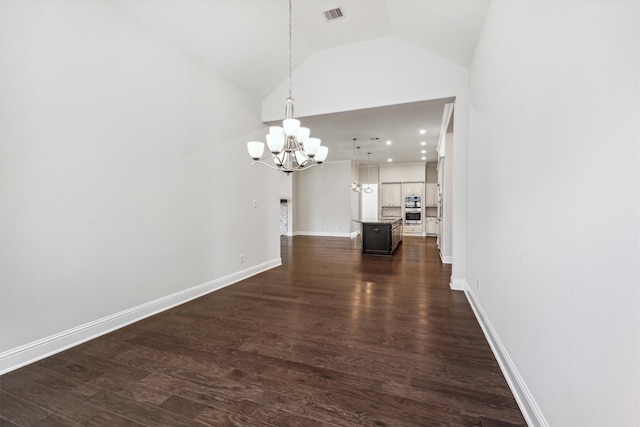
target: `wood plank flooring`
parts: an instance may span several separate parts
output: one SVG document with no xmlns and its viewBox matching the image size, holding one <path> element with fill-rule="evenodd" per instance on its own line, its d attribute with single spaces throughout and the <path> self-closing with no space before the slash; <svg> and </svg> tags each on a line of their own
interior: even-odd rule
<svg viewBox="0 0 640 427">
<path fill-rule="evenodd" d="M 358 240 L 301 236 L 281 238 L 284 265 L 0 377 L 0 426 L 442 426 L 475 426 L 493 421 L 501 425 L 526 425 L 463 293 L 449 290 L 450 267 L 440 263 L 434 238 L 406 237 L 393 257 L 361 256 Z"/>
</svg>

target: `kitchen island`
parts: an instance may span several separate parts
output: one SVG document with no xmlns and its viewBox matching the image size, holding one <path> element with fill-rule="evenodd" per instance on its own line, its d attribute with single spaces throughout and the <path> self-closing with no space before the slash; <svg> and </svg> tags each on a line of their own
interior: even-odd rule
<svg viewBox="0 0 640 427">
<path fill-rule="evenodd" d="M 392 255 L 395 250 L 402 240 L 403 231 L 402 218 L 378 218 L 371 220 L 362 220 L 356 221 L 361 224 L 362 254 L 377 255 Z"/>
</svg>

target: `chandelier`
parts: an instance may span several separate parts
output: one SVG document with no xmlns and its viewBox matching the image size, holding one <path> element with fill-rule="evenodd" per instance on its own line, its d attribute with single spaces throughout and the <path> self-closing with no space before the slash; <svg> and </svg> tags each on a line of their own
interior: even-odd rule
<svg viewBox="0 0 640 427">
<path fill-rule="evenodd" d="M 252 164 L 259 163 L 276 170 L 289 174 L 295 171 L 305 170 L 311 167 L 322 164 L 328 155 L 328 148 L 321 145 L 321 139 L 310 137 L 310 128 L 300 127 L 300 121 L 294 118 L 294 101 L 292 97 L 292 0 L 289 0 L 289 75 L 288 82 L 289 96 L 285 101 L 285 118 L 280 126 L 273 126 L 269 128 L 269 133 L 266 137 L 269 153 L 263 156 L 265 146 L 264 142 L 253 141 L 246 143 L 249 154 L 253 160 Z M 273 164 L 265 162 L 268 158 L 272 158 Z"/>
</svg>

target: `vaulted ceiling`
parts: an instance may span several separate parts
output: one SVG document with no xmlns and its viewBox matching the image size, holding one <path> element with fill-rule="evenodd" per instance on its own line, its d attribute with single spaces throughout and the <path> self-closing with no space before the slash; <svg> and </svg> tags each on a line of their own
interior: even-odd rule
<svg viewBox="0 0 640 427">
<path fill-rule="evenodd" d="M 172 44 L 211 70 L 239 87 L 260 102 L 287 78 L 289 57 L 288 44 L 288 29 L 289 21 L 287 0 L 107 0 L 157 36 Z M 293 0 L 293 68 L 305 61 L 313 52 L 386 36 L 396 36 L 421 48 L 465 67 L 469 66 L 490 0 Z M 397 126 L 397 133 L 404 129 L 414 132 L 419 123 L 407 122 L 412 117 L 429 117 L 427 121 L 441 121 L 443 104 L 451 100 L 442 100 L 438 108 L 435 103 L 417 103 L 403 108 L 403 115 L 375 109 L 351 114 L 349 137 L 375 138 L 379 132 L 374 126 L 376 119 L 380 127 L 380 117 L 398 117 L 405 121 Z M 323 126 L 344 138 L 348 135 L 339 131 L 341 119 L 338 115 L 325 115 L 321 124 L 311 125 L 307 117 L 304 126 Z M 349 159 L 354 150 L 336 149 L 330 146 L 330 160 Z M 340 7 L 344 16 L 327 22 L 324 12 Z M 382 138 L 403 141 L 407 138 L 387 134 Z M 422 109 L 420 114 L 411 113 L 411 107 Z M 354 130 L 354 122 L 359 128 Z"/>
</svg>

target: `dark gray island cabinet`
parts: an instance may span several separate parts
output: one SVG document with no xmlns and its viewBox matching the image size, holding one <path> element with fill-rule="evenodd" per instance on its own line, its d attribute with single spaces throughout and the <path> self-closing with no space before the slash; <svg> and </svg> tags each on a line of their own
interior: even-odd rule
<svg viewBox="0 0 640 427">
<path fill-rule="evenodd" d="M 391 255 L 402 240 L 403 231 L 402 218 L 369 220 L 358 221 L 361 223 L 362 251 L 363 254 L 378 255 Z"/>
</svg>

